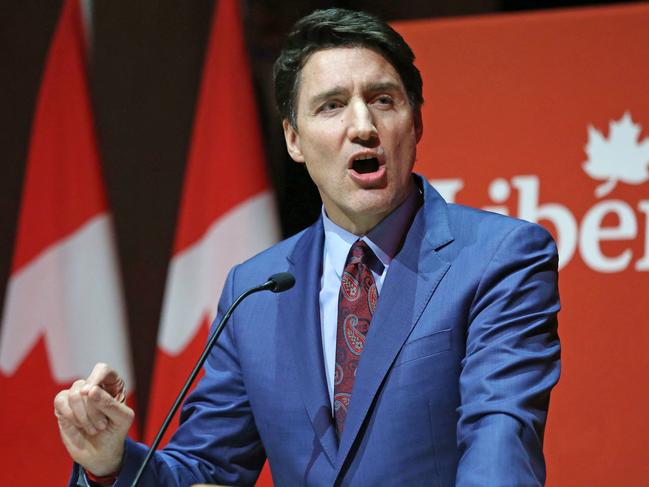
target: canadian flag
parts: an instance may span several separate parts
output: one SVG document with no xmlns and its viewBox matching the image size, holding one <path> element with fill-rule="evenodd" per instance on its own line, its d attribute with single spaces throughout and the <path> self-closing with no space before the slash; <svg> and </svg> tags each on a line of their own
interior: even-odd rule
<svg viewBox="0 0 649 487">
<path fill-rule="evenodd" d="M 205 344 L 211 322 L 215 316 L 220 292 L 230 268 L 275 243 L 279 237 L 274 198 L 268 187 L 261 138 L 237 0 L 220 0 L 215 8 L 198 101 L 173 253 L 168 273 L 158 338 L 158 347 L 144 438 L 149 442 L 153 439 L 173 401 Z M 173 425 L 165 438 L 165 442 L 174 429 Z"/>
<path fill-rule="evenodd" d="M 60 441 L 57 424 L 53 414 L 53 400 L 57 391 L 90 372 L 95 362 L 104 361 L 114 366 L 132 386 L 132 375 L 117 261 L 106 197 L 103 186 L 85 70 L 85 46 L 79 0 L 66 0 L 49 49 L 34 115 L 11 274 L 4 303 L 0 336 L 0 429 L 2 433 L 0 485 L 65 485 L 72 464 Z"/>
</svg>

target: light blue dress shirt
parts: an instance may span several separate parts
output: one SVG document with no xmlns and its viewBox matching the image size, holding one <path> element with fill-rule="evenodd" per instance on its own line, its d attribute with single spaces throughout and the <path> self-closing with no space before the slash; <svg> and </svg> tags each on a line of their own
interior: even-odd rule
<svg viewBox="0 0 649 487">
<path fill-rule="evenodd" d="M 380 296 L 381 289 L 391 262 L 400 249 L 408 229 L 421 203 L 421 196 L 419 190 L 413 190 L 404 202 L 365 235 L 357 236 L 334 223 L 327 215 L 323 206 L 322 215 L 324 228 L 323 269 L 319 298 L 321 330 L 325 371 L 330 401 L 333 411 L 333 399 L 337 326 L 339 293 L 342 275 L 349 251 L 354 242 L 359 239 L 365 241 L 379 260 L 370 265 Z"/>
</svg>

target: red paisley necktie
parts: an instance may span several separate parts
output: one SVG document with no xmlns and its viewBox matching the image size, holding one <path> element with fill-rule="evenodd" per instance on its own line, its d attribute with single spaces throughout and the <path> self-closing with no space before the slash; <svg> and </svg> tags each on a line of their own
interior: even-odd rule
<svg viewBox="0 0 649 487">
<path fill-rule="evenodd" d="M 336 353 L 336 358 L 334 382 L 334 414 L 338 436 L 342 435 L 358 364 L 378 298 L 378 293 L 375 281 L 367 262 L 374 254 L 365 242 L 358 240 L 353 244 L 348 255 L 341 281 L 341 286 L 339 296 Z"/>
</svg>

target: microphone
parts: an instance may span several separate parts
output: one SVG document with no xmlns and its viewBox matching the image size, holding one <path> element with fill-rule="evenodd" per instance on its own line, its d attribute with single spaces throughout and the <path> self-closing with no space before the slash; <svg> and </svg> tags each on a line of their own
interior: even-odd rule
<svg viewBox="0 0 649 487">
<path fill-rule="evenodd" d="M 293 287 L 295 283 L 295 277 L 290 273 L 286 272 L 282 272 L 273 275 L 268 278 L 267 282 L 261 286 L 275 293 L 283 292 Z"/>
<path fill-rule="evenodd" d="M 274 293 L 279 293 L 291 289 L 295 283 L 295 277 L 290 273 L 284 272 L 271 275 L 266 282 L 243 292 L 231 305 L 215 329 L 213 334 L 209 339 L 201 355 L 176 399 L 148 451 L 146 456 L 133 481 L 130 487 L 136 487 L 146 467 L 162 439 L 170 423 L 185 397 L 204 363 L 209 355 L 224 327 L 233 312 L 243 300 L 252 294 L 259 292 L 268 290 Z"/>
</svg>

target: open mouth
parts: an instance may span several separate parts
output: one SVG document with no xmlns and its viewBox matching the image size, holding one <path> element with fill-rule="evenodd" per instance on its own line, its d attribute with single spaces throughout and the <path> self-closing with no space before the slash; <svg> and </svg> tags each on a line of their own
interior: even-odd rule
<svg viewBox="0 0 649 487">
<path fill-rule="evenodd" d="M 379 168 L 379 161 L 375 156 L 370 158 L 354 160 L 352 164 L 352 169 L 360 174 L 364 174 L 376 172 Z"/>
</svg>

